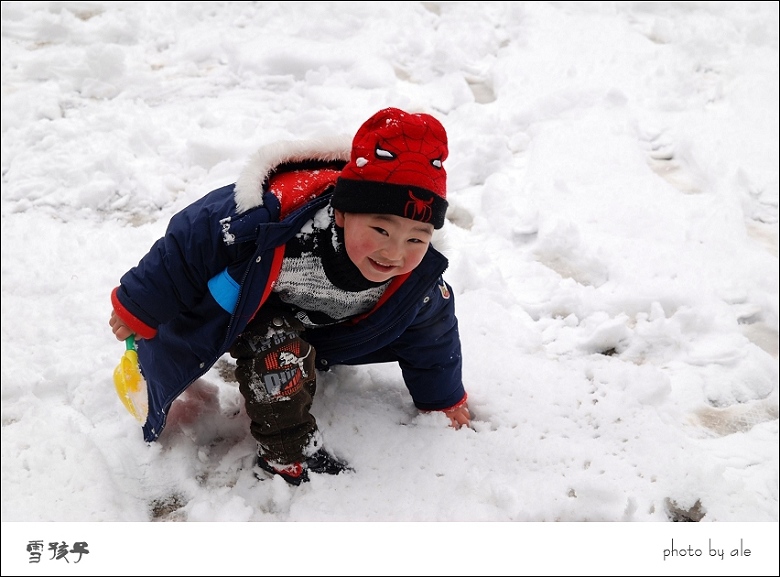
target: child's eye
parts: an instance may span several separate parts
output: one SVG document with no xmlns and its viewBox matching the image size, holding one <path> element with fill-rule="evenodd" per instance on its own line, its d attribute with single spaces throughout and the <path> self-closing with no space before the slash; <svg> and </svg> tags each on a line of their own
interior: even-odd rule
<svg viewBox="0 0 780 577">
<path fill-rule="evenodd" d="M 375 231 L 386 236 L 388 235 L 387 231 L 386 230 L 381 228 L 382 227 L 372 227 Z"/>
</svg>

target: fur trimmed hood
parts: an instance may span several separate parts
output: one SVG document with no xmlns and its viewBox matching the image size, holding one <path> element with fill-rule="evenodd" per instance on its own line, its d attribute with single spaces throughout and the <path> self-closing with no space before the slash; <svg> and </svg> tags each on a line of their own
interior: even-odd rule
<svg viewBox="0 0 780 577">
<path fill-rule="evenodd" d="M 236 181 L 234 197 L 238 213 L 243 213 L 251 209 L 263 205 L 264 186 L 271 175 L 280 166 L 284 164 L 304 163 L 308 161 L 328 162 L 339 161 L 349 162 L 352 138 L 348 136 L 335 136 L 331 138 L 302 141 L 279 141 L 262 147 L 256 152 L 252 156 Z"/>
</svg>

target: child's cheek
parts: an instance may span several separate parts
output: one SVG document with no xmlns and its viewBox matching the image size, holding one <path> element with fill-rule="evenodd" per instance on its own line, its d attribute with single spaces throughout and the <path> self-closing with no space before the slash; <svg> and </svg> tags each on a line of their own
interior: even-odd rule
<svg viewBox="0 0 780 577">
<path fill-rule="evenodd" d="M 355 251 L 361 256 L 372 254 L 378 247 L 377 243 L 373 242 L 369 237 L 359 237 L 355 243 Z"/>
<path fill-rule="evenodd" d="M 348 255 L 355 265 L 366 256 L 372 252 L 370 248 L 371 242 L 364 237 L 354 236 L 350 239 L 346 239 L 345 243 Z"/>
<path fill-rule="evenodd" d="M 416 246 L 415 248 L 407 253 L 407 265 L 410 271 L 411 270 L 417 267 L 423 259 L 427 251 L 427 245 L 419 245 L 419 247 Z"/>
</svg>

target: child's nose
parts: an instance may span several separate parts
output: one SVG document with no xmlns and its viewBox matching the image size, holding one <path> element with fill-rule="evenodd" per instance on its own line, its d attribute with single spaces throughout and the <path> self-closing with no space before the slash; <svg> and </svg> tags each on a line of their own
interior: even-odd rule
<svg viewBox="0 0 780 577">
<path fill-rule="evenodd" d="M 396 241 L 392 239 L 388 239 L 383 247 L 382 252 L 384 257 L 390 260 L 399 260 L 403 255 L 403 246 L 401 242 Z"/>
</svg>

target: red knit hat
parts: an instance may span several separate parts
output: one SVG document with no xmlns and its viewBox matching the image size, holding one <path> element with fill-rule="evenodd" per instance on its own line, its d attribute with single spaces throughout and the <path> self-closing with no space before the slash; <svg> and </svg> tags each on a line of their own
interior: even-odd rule
<svg viewBox="0 0 780 577">
<path fill-rule="evenodd" d="M 345 212 L 391 214 L 431 224 L 437 229 L 443 226 L 448 204 L 446 200 L 446 172 L 442 164 L 448 155 L 446 131 L 438 120 L 427 114 L 410 114 L 396 108 L 386 108 L 376 113 L 359 128 L 352 142 L 351 157 L 337 181 L 331 202 L 332 207 Z"/>
</svg>

